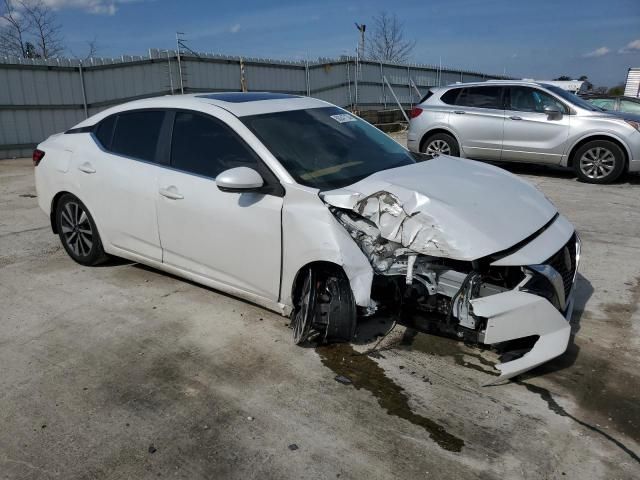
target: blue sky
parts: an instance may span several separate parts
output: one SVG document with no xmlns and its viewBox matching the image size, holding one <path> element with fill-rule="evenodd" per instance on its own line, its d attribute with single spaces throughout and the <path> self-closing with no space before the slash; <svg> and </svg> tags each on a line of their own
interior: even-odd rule
<svg viewBox="0 0 640 480">
<path fill-rule="evenodd" d="M 415 62 L 437 64 L 442 57 L 442 64 L 491 73 L 504 73 L 519 77 L 547 79 L 563 74 L 578 76 L 585 74 L 597 85 L 613 85 L 623 82 L 628 66 L 640 66 L 640 0 L 455 0 L 388 1 L 328 0 L 314 2 L 305 0 L 279 2 L 252 0 L 229 2 L 198 0 L 44 0 L 56 8 L 68 46 L 78 56 L 82 56 L 85 41 L 97 37 L 100 55 L 144 54 L 151 48 L 171 48 L 175 46 L 175 31 L 182 31 L 193 50 L 237 55 L 292 59 L 333 57 L 354 51 L 358 34 L 353 21 L 371 24 L 371 17 L 382 10 L 395 14 L 404 22 L 406 37 L 417 41 L 412 57 Z"/>
</svg>

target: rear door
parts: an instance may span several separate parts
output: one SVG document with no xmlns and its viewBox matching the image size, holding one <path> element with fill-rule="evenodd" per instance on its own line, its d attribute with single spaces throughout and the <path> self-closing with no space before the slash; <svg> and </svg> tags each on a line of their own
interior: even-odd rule
<svg viewBox="0 0 640 480">
<path fill-rule="evenodd" d="M 282 188 L 275 177 L 261 161 L 258 156 L 225 121 L 240 122 L 229 113 L 222 111 L 219 118 L 192 111 L 172 111 L 172 137 L 170 149 L 170 169 L 164 169 L 158 179 L 155 195 L 158 203 L 158 222 L 163 253 L 163 263 L 277 302 L 279 295 L 281 255 L 281 212 L 283 201 L 277 187 Z M 216 176 L 225 170 L 240 166 L 246 166 L 257 170 L 272 190 L 265 188 L 263 192 L 230 193 L 219 190 L 215 182 Z"/>
<path fill-rule="evenodd" d="M 97 144 L 91 155 L 82 155 L 76 159 L 78 175 L 82 177 L 83 196 L 97 223 L 103 242 L 119 249 L 157 261 L 161 261 L 161 251 L 156 218 L 156 185 L 158 174 L 164 168 L 158 165 L 157 153 L 161 132 L 164 126 L 165 112 L 161 110 L 139 110 L 115 114 L 101 121 L 92 135 Z"/>
<path fill-rule="evenodd" d="M 449 125 L 456 134 L 460 142 L 461 148 L 467 158 L 489 160 L 500 160 L 503 136 L 504 114 L 501 97 L 503 88 L 499 86 L 478 86 L 463 88 L 453 102 L 455 107 L 449 116 Z"/>
<path fill-rule="evenodd" d="M 570 125 L 569 109 L 565 104 L 551 95 L 537 88 L 522 86 L 514 86 L 508 88 L 506 103 L 502 160 L 555 164 L 559 164 L 566 149 Z M 558 107 L 561 111 L 563 116 L 554 118 L 543 111 L 546 106 Z"/>
</svg>

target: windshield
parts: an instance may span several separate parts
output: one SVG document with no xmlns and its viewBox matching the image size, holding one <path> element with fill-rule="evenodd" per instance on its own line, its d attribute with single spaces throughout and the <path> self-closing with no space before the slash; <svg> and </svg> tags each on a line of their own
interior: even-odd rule
<svg viewBox="0 0 640 480">
<path fill-rule="evenodd" d="M 592 111 L 601 111 L 603 110 L 591 104 L 585 100 L 576 95 L 561 88 L 556 86 L 546 86 L 547 89 L 574 105 L 587 110 Z"/>
<path fill-rule="evenodd" d="M 242 117 L 242 121 L 264 144 L 298 183 L 323 190 L 345 187 L 379 171 L 415 163 L 413 155 L 377 128 L 337 107 L 324 107 L 302 110 L 288 111 Z"/>
</svg>

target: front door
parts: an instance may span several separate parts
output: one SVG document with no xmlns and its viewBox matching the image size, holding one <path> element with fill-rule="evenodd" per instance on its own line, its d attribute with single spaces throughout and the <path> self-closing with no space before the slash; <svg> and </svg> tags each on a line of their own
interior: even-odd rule
<svg viewBox="0 0 640 480">
<path fill-rule="evenodd" d="M 282 197 L 270 194 L 253 192 L 231 193 L 219 191 L 215 183 L 215 177 L 228 168 L 243 166 L 259 169 L 260 159 L 232 129 L 219 119 L 196 112 L 179 111 L 175 113 L 171 146 L 171 169 L 164 169 L 158 180 L 158 222 L 164 263 L 263 297 L 276 302 L 279 296 L 281 256 L 281 219 Z"/>
<path fill-rule="evenodd" d="M 518 86 L 509 88 L 509 93 L 506 103 L 502 160 L 555 164 L 559 164 L 566 149 L 569 133 L 570 117 L 568 108 L 561 102 L 546 92 L 535 88 Z M 546 106 L 557 107 L 563 114 L 559 117 L 553 117 L 543 112 Z"/>
</svg>

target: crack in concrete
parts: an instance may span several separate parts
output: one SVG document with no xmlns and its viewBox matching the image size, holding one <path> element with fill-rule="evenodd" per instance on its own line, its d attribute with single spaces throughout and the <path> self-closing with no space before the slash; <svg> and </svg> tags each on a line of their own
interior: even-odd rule
<svg viewBox="0 0 640 480">
<path fill-rule="evenodd" d="M 623 443 L 597 427 L 577 418 L 565 410 L 553 397 L 550 391 L 542 387 L 536 386 L 516 379 L 515 383 L 524 386 L 527 390 L 540 396 L 540 398 L 546 402 L 549 409 L 550 410 L 560 416 L 569 418 L 580 425 L 594 432 L 599 434 L 617 446 L 638 463 L 640 463 L 640 457 Z"/>
</svg>

